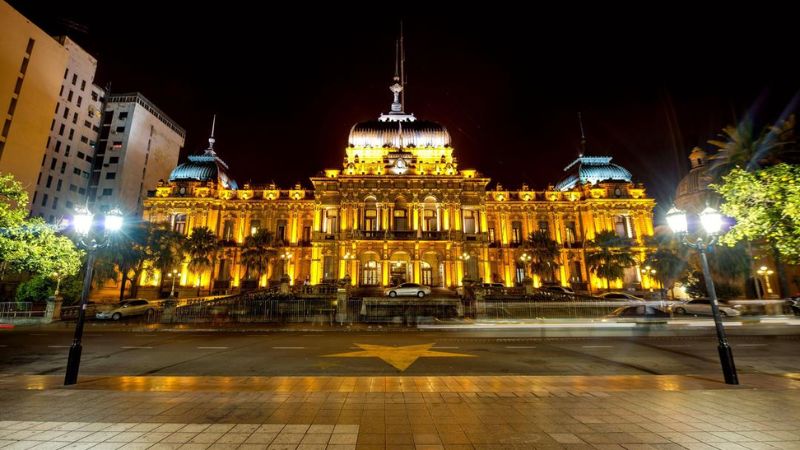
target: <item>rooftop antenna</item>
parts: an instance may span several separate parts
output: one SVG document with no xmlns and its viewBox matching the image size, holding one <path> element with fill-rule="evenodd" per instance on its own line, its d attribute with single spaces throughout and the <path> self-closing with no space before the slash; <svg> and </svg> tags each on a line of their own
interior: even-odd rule
<svg viewBox="0 0 800 450">
<path fill-rule="evenodd" d="M 581 153 L 578 155 L 582 157 L 586 152 L 586 145 L 587 143 L 584 131 L 584 129 L 582 121 L 582 113 L 578 111 L 578 118 L 581 136 L 581 144 L 580 142 L 581 149 Z"/>
<path fill-rule="evenodd" d="M 208 153 L 214 153 L 214 149 L 213 149 L 215 141 L 214 132 L 215 134 L 215 128 L 216 114 L 213 115 L 212 123 L 212 127 L 210 136 L 208 140 L 209 144 L 209 148 L 207 152 Z"/>
<path fill-rule="evenodd" d="M 403 91 L 401 93 L 401 100 L 400 102 L 403 109 L 401 110 L 405 111 L 405 97 L 406 95 L 405 90 L 406 84 L 405 61 L 404 39 L 403 28 L 403 24 L 401 20 L 400 25 L 399 54 L 400 74 L 400 84 L 403 88 Z"/>
</svg>

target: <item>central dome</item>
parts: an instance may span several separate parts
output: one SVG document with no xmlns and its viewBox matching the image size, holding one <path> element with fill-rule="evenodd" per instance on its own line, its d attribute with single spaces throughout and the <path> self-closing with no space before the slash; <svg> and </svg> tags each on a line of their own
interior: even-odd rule
<svg viewBox="0 0 800 450">
<path fill-rule="evenodd" d="M 452 146 L 450 135 L 444 126 L 436 122 L 419 120 L 392 121 L 391 120 L 378 120 L 366 121 L 358 123 L 351 128 L 348 140 L 349 147 L 372 148 L 384 148 L 388 147 L 395 148 L 439 148 Z"/>
</svg>

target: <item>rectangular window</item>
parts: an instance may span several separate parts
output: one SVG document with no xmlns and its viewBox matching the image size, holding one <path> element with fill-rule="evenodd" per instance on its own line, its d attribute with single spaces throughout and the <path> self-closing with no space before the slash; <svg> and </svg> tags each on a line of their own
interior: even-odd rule
<svg viewBox="0 0 800 450">
<path fill-rule="evenodd" d="M 76 85 L 78 79 L 77 74 L 73 74 L 72 81 L 72 85 Z"/>
<path fill-rule="evenodd" d="M 119 113 L 118 118 L 121 119 L 126 119 L 128 117 L 128 113 L 127 111 L 123 111 Z"/>
<path fill-rule="evenodd" d="M 82 97 L 80 96 L 78 96 L 77 101 L 77 106 L 80 107 L 82 103 Z"/>
<path fill-rule="evenodd" d="M 91 94 L 91 96 L 92 100 L 96 102 L 98 99 L 98 93 L 93 91 Z"/>
<path fill-rule="evenodd" d="M 125 127 L 123 126 L 119 126 L 117 127 L 116 128 L 116 132 L 123 132 L 125 131 Z"/>
<path fill-rule="evenodd" d="M 75 168 L 74 167 L 73 172 L 75 175 L 79 175 L 81 174 L 81 170 L 79 168 Z"/>
<path fill-rule="evenodd" d="M 87 121 L 84 121 L 84 126 L 90 129 L 91 129 L 92 125 L 91 126 L 91 122 Z"/>
<path fill-rule="evenodd" d="M 83 80 L 81 82 L 81 90 L 84 91 L 86 87 L 86 82 L 87 81 Z"/>
<path fill-rule="evenodd" d="M 258 220 L 251 220 L 250 225 L 250 234 L 253 235 L 257 233 L 261 226 L 260 221 Z"/>
<path fill-rule="evenodd" d="M 61 145 L 61 141 L 57 140 L 56 141 L 56 142 L 54 150 L 57 153 L 61 152 L 60 151 Z"/>
<path fill-rule="evenodd" d="M 232 241 L 233 239 L 233 229 L 234 229 L 232 220 L 226 220 L 223 224 L 223 234 L 222 239 L 225 241 Z"/>
<path fill-rule="evenodd" d="M 56 164 L 57 164 L 57 160 L 56 158 L 52 158 L 51 163 L 50 170 L 55 170 Z"/>
<path fill-rule="evenodd" d="M 6 120 L 3 127 L 2 134 L 3 138 L 7 137 L 10 130 L 11 123 L 11 119 L 6 119 Z"/>
<path fill-rule="evenodd" d="M 77 186 L 73 184 L 70 184 L 69 189 L 70 192 L 77 192 Z"/>
<path fill-rule="evenodd" d="M 40 185 L 41 177 L 42 177 L 42 173 L 40 172 L 37 178 L 37 185 Z"/>
<path fill-rule="evenodd" d="M 52 209 L 56 209 L 58 205 L 59 198 L 58 197 L 54 197 L 54 200 L 52 205 Z"/>
<path fill-rule="evenodd" d="M 93 158 L 93 156 L 89 154 L 87 154 L 84 159 L 89 162 L 91 162 Z"/>
<path fill-rule="evenodd" d="M 86 189 L 84 188 L 80 188 L 79 187 L 78 192 L 81 195 L 85 195 L 86 193 Z"/>
<path fill-rule="evenodd" d="M 109 164 L 117 164 L 119 161 L 119 157 L 115 156 L 109 158 Z"/>
<path fill-rule="evenodd" d="M 83 159 L 85 155 L 83 152 L 78 151 L 77 153 L 77 157 L 80 159 Z"/>
<path fill-rule="evenodd" d="M 464 233 L 468 234 L 472 234 L 476 233 L 476 225 L 475 212 L 471 210 L 463 210 L 463 229 Z"/>
<path fill-rule="evenodd" d="M 67 97 L 67 100 L 71 102 L 74 94 L 72 90 L 70 90 Z"/>
<path fill-rule="evenodd" d="M 76 111 L 73 115 L 72 123 L 75 124 L 77 123 L 78 118 L 78 114 Z"/>
<path fill-rule="evenodd" d="M 68 210 L 72 210 L 73 208 L 73 203 L 71 201 L 67 201 L 66 203 L 66 207 Z"/>
<path fill-rule="evenodd" d="M 103 189 L 102 195 L 107 196 L 111 196 L 113 191 L 114 190 L 110 189 L 106 188 L 107 189 Z"/>
<path fill-rule="evenodd" d="M 105 178 L 111 180 L 116 178 L 116 173 L 114 172 L 107 172 Z"/>
<path fill-rule="evenodd" d="M 57 182 L 57 186 L 56 189 L 57 191 L 61 191 L 62 184 L 62 180 L 60 178 Z"/>
<path fill-rule="evenodd" d="M 122 148 L 122 141 L 113 141 L 112 147 L 113 149 L 117 149 Z"/>
<path fill-rule="evenodd" d="M 311 226 L 304 226 L 303 228 L 302 237 L 302 241 L 305 242 L 310 242 L 311 240 Z"/>
<path fill-rule="evenodd" d="M 578 239 L 576 225 L 576 221 L 567 221 L 565 227 L 566 234 L 565 238 L 565 242 L 569 244 L 575 243 Z"/>
<path fill-rule="evenodd" d="M 63 174 L 65 173 L 66 166 L 66 162 L 62 162 L 60 170 L 60 173 Z"/>
<path fill-rule="evenodd" d="M 63 119 L 67 119 L 70 111 L 68 107 L 65 107 L 64 111 L 63 112 L 62 117 Z"/>
<path fill-rule="evenodd" d="M 24 74 L 26 73 L 29 62 L 29 58 L 25 57 L 22 62 L 20 69 L 20 73 Z"/>
<path fill-rule="evenodd" d="M 23 82 L 23 80 L 22 78 L 18 78 L 15 86 L 14 93 L 19 95 L 20 93 Z"/>
<path fill-rule="evenodd" d="M 48 176 L 46 184 L 46 188 L 50 188 L 52 183 L 52 176 Z"/>
<path fill-rule="evenodd" d="M 88 143 L 88 138 L 85 136 L 81 136 L 80 141 L 84 143 Z"/>
<path fill-rule="evenodd" d="M 511 236 L 513 244 L 520 244 L 522 241 L 522 226 L 521 222 L 517 221 L 513 221 L 512 224 L 512 236 Z"/>
<path fill-rule="evenodd" d="M 488 230 L 488 239 L 490 243 L 496 242 L 495 228 L 491 227 Z"/>
<path fill-rule="evenodd" d="M 26 48 L 26 54 L 31 55 L 35 42 L 35 40 L 31 38 L 30 37 L 27 45 Z"/>
<path fill-rule="evenodd" d="M 16 98 L 12 98 L 10 103 L 8 111 L 8 115 L 13 115 L 16 107 L 17 101 L 17 99 Z"/>
<path fill-rule="evenodd" d="M 277 226 L 276 239 L 279 241 L 285 241 L 287 224 L 285 220 L 279 220 Z"/>
<path fill-rule="evenodd" d="M 42 199 L 41 206 L 44 207 L 46 206 L 48 199 L 48 194 L 44 194 L 42 197 Z"/>
<path fill-rule="evenodd" d="M 65 153 L 65 157 L 68 157 L 70 154 L 71 147 L 70 145 L 66 145 Z"/>
<path fill-rule="evenodd" d="M 70 129 L 69 136 L 68 134 L 68 139 L 71 140 L 74 138 L 74 129 Z"/>
</svg>

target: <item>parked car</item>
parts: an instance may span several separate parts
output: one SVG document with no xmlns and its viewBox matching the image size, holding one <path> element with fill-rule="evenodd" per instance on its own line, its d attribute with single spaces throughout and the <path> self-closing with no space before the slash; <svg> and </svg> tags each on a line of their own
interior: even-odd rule
<svg viewBox="0 0 800 450">
<path fill-rule="evenodd" d="M 575 295 L 575 292 L 571 289 L 573 288 L 557 285 L 546 285 L 541 287 L 542 290 L 559 294 L 566 294 Z"/>
<path fill-rule="evenodd" d="M 145 299 L 132 299 L 121 302 L 110 309 L 105 311 L 97 312 L 95 316 L 98 319 L 106 319 L 119 320 L 124 317 L 143 315 L 151 316 L 151 315 L 155 314 L 157 308 L 155 304 Z"/>
<path fill-rule="evenodd" d="M 632 294 L 624 292 L 606 292 L 598 295 L 597 297 L 609 300 L 629 300 L 644 301 L 644 299 L 636 296 Z"/>
<path fill-rule="evenodd" d="M 618 308 L 607 315 L 608 318 L 667 318 L 671 317 L 669 312 L 655 306 L 649 305 L 638 305 L 634 306 L 626 306 Z"/>
<path fill-rule="evenodd" d="M 710 299 L 704 298 L 700 298 L 677 303 L 672 306 L 672 310 L 675 314 L 712 315 L 711 303 Z M 719 311 L 721 316 L 741 316 L 740 305 L 730 306 L 722 302 L 718 302 Z"/>
<path fill-rule="evenodd" d="M 420 285 L 416 283 L 403 283 L 398 286 L 385 289 L 384 294 L 390 297 L 405 296 L 414 296 L 422 298 L 423 297 L 431 294 L 431 287 Z"/>
</svg>

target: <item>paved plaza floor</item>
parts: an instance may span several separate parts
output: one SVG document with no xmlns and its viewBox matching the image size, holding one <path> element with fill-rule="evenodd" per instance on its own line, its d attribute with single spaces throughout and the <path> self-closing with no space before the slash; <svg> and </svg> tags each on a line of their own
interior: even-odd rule
<svg viewBox="0 0 800 450">
<path fill-rule="evenodd" d="M 550 449 L 800 449 L 800 374 L 775 375 L 743 374 L 740 386 L 725 386 L 717 373 L 693 376 L 669 375 L 568 376 L 218 377 L 82 377 L 78 386 L 61 387 L 62 376 L 0 375 L 0 444 L 1 448 L 188 449 L 501 449 L 513 448 Z"/>
</svg>

